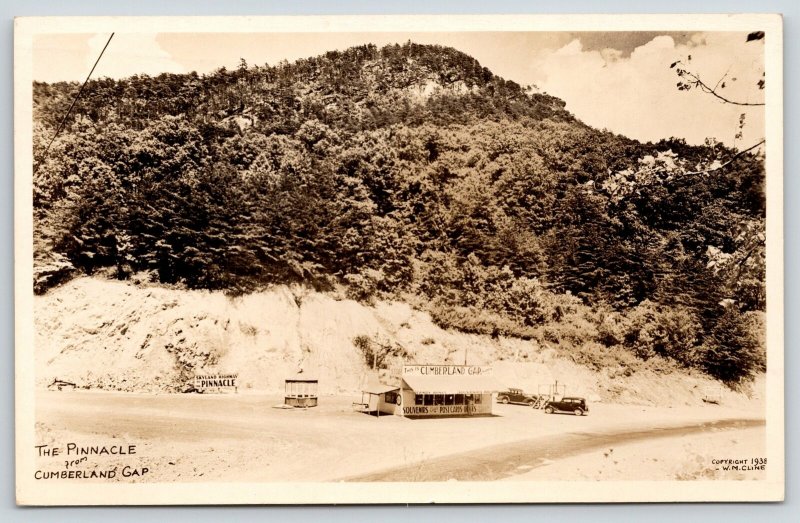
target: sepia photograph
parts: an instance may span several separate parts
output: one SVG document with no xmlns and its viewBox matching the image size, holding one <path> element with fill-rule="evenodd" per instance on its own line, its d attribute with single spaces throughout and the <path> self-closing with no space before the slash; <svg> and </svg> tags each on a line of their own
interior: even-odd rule
<svg viewBox="0 0 800 523">
<path fill-rule="evenodd" d="M 779 15 L 632 16 L 427 16 L 208 18 L 19 18 L 15 26 L 15 117 L 17 502 L 24 505 L 420 503 L 631 501 L 771 501 L 783 499 L 782 27 Z"/>
</svg>

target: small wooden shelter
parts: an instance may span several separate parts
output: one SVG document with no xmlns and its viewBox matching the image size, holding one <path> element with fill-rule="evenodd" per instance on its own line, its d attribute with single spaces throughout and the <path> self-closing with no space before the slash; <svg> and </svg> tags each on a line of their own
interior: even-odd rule
<svg viewBox="0 0 800 523">
<path fill-rule="evenodd" d="M 379 417 L 382 414 L 392 415 L 400 413 L 400 403 L 399 386 L 394 386 L 377 383 L 368 385 L 362 392 L 361 403 L 353 403 L 353 408 L 359 411 L 374 414 Z"/>
<path fill-rule="evenodd" d="M 285 404 L 295 407 L 314 407 L 318 405 L 318 379 L 303 374 L 299 374 L 285 380 Z"/>
</svg>

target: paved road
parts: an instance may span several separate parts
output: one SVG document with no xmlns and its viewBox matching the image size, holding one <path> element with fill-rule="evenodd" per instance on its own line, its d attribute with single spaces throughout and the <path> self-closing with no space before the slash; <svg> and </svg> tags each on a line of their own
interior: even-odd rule
<svg viewBox="0 0 800 523">
<path fill-rule="evenodd" d="M 418 463 L 348 478 L 347 481 L 444 481 L 453 479 L 461 481 L 487 481 L 500 479 L 523 473 L 555 460 L 602 448 L 611 448 L 621 444 L 651 439 L 681 436 L 701 433 L 714 430 L 747 428 L 765 426 L 764 419 L 730 419 L 718 421 L 699 423 L 667 428 L 661 428 L 633 431 L 605 432 L 573 432 L 558 436 L 539 437 L 509 444 L 505 444 L 428 460 Z"/>
</svg>

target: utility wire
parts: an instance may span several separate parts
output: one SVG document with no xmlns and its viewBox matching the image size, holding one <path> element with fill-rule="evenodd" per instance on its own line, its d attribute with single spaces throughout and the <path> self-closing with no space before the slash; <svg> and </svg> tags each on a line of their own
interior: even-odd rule
<svg viewBox="0 0 800 523">
<path fill-rule="evenodd" d="M 113 31 L 108 40 L 103 48 L 82 85 L 81 86 L 76 96 L 73 100 L 68 110 L 62 119 L 54 135 L 48 144 L 47 148 L 42 156 L 42 160 L 38 163 L 34 172 L 38 171 L 38 167 L 44 162 L 53 143 L 63 128 L 71 112 L 82 93 L 89 80 L 115 33 Z"/>
</svg>

